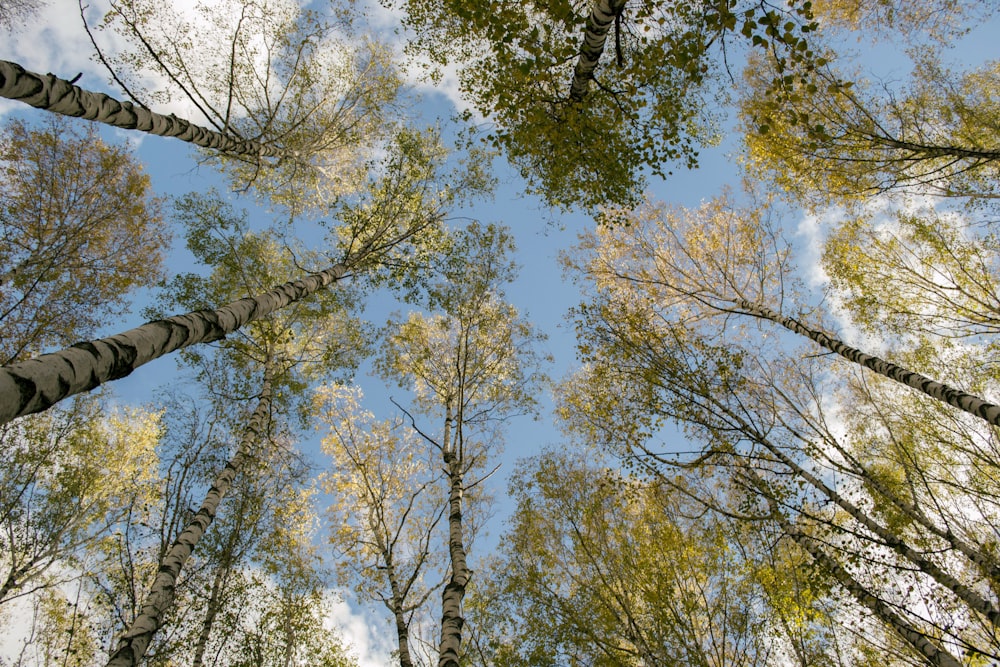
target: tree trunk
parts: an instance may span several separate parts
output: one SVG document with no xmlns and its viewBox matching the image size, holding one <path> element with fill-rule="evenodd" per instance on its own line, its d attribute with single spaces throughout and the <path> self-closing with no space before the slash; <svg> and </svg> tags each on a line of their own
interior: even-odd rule
<svg viewBox="0 0 1000 667">
<path fill-rule="evenodd" d="M 764 306 L 756 305 L 743 299 L 738 299 L 733 302 L 748 314 L 775 322 L 794 332 L 807 337 L 848 360 L 868 368 L 879 374 L 916 389 L 932 397 L 978 417 L 993 425 L 1000 426 L 1000 406 L 985 401 L 977 397 L 896 365 L 860 351 L 820 331 L 809 328 L 793 319 L 785 317 Z"/>
<path fill-rule="evenodd" d="M 219 340 L 248 323 L 308 296 L 342 278 L 347 270 L 343 263 L 300 280 L 287 283 L 257 297 L 245 298 L 213 311 L 198 311 L 152 322 L 108 338 L 76 344 L 63 350 L 0 368 L 0 425 L 22 415 L 43 411 L 64 398 L 95 388 L 104 382 L 124 377 L 143 364 L 181 348 L 191 345 Z"/>
<path fill-rule="evenodd" d="M 442 632 L 439 656 L 439 667 L 458 667 L 462 628 L 464 624 L 462 613 L 462 602 L 471 573 L 467 566 L 463 540 L 462 511 L 463 479 L 460 459 L 453 454 L 445 454 L 445 460 L 450 483 L 449 506 L 449 548 L 451 563 L 451 576 L 443 591 L 442 610 Z"/>
<path fill-rule="evenodd" d="M 408 629 L 403 608 L 403 600 L 393 565 L 389 563 L 387 567 L 391 593 L 392 594 L 391 609 L 394 617 L 398 642 L 398 652 L 400 667 L 413 667 L 408 645 Z"/>
<path fill-rule="evenodd" d="M 624 8 L 626 0 L 596 0 L 587 22 L 583 45 L 575 68 L 570 90 L 570 99 L 575 102 L 581 102 L 589 91 L 589 85 L 594 76 L 594 72 L 604 51 L 608 33 L 611 27 Z"/>
<path fill-rule="evenodd" d="M 198 512 L 178 537 L 160 564 L 157 575 L 138 616 L 119 641 L 119 646 L 107 663 L 108 667 L 133 667 L 141 661 L 148 647 L 174 600 L 177 580 L 184 565 L 194 548 L 213 520 L 220 504 L 235 478 L 245 463 L 253 454 L 252 450 L 259 441 L 269 422 L 271 405 L 271 372 L 269 368 L 265 370 L 264 381 L 260 397 L 235 454 L 222 471 L 217 475 Z"/>
<path fill-rule="evenodd" d="M 204 654 L 207 647 L 214 621 L 221 607 L 221 600 L 222 590 L 229 570 L 227 565 L 222 565 L 216 571 L 210 593 L 205 618 L 202 624 L 202 628 L 197 641 L 193 658 L 191 663 L 192 667 L 201 667 L 204 663 Z"/>
<path fill-rule="evenodd" d="M 739 420 L 745 433 L 765 448 L 793 472 L 798 477 L 811 485 L 858 522 L 880 538 L 885 545 L 910 562 L 921 572 L 927 575 L 940 585 L 949 590 L 976 612 L 983 615 L 994 627 L 1000 627 L 1000 612 L 993 603 L 943 570 L 935 563 L 909 546 L 904 540 L 871 518 L 861 509 L 786 455 L 778 448 L 744 422 Z"/>
<path fill-rule="evenodd" d="M 751 486 L 757 489 L 767 502 L 773 517 L 791 539 L 810 555 L 822 569 L 826 571 L 861 604 L 869 609 L 878 618 L 890 627 L 922 656 L 931 665 L 938 667 L 961 667 L 961 662 L 928 638 L 925 633 L 921 632 L 897 614 L 884 602 L 872 594 L 836 561 L 827 554 L 806 535 L 780 513 L 780 508 L 761 477 L 750 467 L 746 464 L 739 466 L 749 479 Z"/>
<path fill-rule="evenodd" d="M 213 131 L 172 115 L 163 115 L 135 106 L 128 102 L 121 102 L 104 94 L 84 90 L 68 81 L 49 74 L 42 75 L 24 70 L 19 64 L 0 60 L 0 96 L 20 101 L 35 107 L 64 115 L 83 118 L 130 130 L 137 130 L 160 136 L 175 137 L 201 147 L 227 154 L 251 157 L 256 160 L 262 157 L 290 157 L 287 153 L 270 146 Z"/>
</svg>

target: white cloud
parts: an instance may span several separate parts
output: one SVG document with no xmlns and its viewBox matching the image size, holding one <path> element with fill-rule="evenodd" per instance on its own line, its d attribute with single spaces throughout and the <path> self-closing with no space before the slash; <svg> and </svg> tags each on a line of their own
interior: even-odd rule
<svg viewBox="0 0 1000 667">
<path fill-rule="evenodd" d="M 387 636 L 384 623 L 372 615 L 356 609 L 345 599 L 349 594 L 345 592 L 336 596 L 329 606 L 332 615 L 326 619 L 327 627 L 334 629 L 339 633 L 357 659 L 360 667 L 384 667 L 392 663 L 390 657 L 395 647 L 391 637 Z"/>
</svg>

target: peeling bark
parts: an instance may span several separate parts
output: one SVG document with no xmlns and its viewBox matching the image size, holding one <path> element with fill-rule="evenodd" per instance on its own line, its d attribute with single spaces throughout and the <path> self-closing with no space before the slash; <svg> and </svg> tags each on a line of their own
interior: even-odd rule
<svg viewBox="0 0 1000 667">
<path fill-rule="evenodd" d="M 310 295 L 342 278 L 347 270 L 342 263 L 331 268 L 297 281 L 287 283 L 257 297 L 245 298 L 213 311 L 198 311 L 152 322 L 108 338 L 76 344 L 66 349 L 0 368 L 0 425 L 17 417 L 45 410 L 57 402 L 72 395 L 91 390 L 105 382 L 125 377 L 138 367 L 166 354 L 194 344 L 216 341 L 246 324 Z"/>
<path fill-rule="evenodd" d="M 37 108 L 72 117 L 78 117 L 126 129 L 136 130 L 156 135 L 177 138 L 203 148 L 215 150 L 226 154 L 250 157 L 256 159 L 263 157 L 281 158 L 290 156 L 287 152 L 253 141 L 227 135 L 199 126 L 177 116 L 159 114 L 133 105 L 129 102 L 121 102 L 105 94 L 90 92 L 52 74 L 43 75 L 27 71 L 16 63 L 0 60 L 0 96 L 20 101 Z"/>
<path fill-rule="evenodd" d="M 107 667 L 132 667 L 139 664 L 174 601 L 177 582 L 182 569 L 197 543 L 213 521 L 219 506 L 234 480 L 253 453 L 252 449 L 260 440 L 270 418 L 272 381 L 270 370 L 265 370 L 265 377 L 260 397 L 235 454 L 225 467 L 216 477 L 199 510 L 175 541 L 161 562 L 156 576 L 139 614 L 119 641 L 118 647 L 107 663 Z"/>
</svg>

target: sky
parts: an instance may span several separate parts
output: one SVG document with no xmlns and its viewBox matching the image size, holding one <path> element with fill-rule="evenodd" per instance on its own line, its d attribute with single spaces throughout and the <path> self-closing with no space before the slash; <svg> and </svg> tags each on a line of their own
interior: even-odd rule
<svg viewBox="0 0 1000 667">
<path fill-rule="evenodd" d="M 579 213 L 564 214 L 550 211 L 537 199 L 523 194 L 524 184 L 500 158 L 496 163 L 500 183 L 494 199 L 461 211 L 461 215 L 508 225 L 516 238 L 521 269 L 518 280 L 506 290 L 509 300 L 549 338 L 541 349 L 555 360 L 548 372 L 556 380 L 566 375 L 576 364 L 573 329 L 566 312 L 581 300 L 577 288 L 563 277 L 557 255 L 575 242 L 578 233 L 593 226 L 591 218 Z M 105 90 L 106 74 L 88 56 L 93 50 L 83 30 L 77 5 L 67 0 L 51 0 L 32 24 L 18 29 L 8 38 L 0 35 L 0 58 L 12 60 L 35 72 L 51 72 L 69 79 L 82 72 L 78 85 L 89 90 Z M 106 136 L 134 143 L 158 195 L 177 195 L 214 186 L 224 191 L 226 183 L 208 167 L 198 167 L 191 148 L 179 141 L 105 129 Z M 694 206 L 718 193 L 723 184 L 739 184 L 738 147 L 730 140 L 715 148 L 704 151 L 698 171 L 676 170 L 669 180 L 650 183 L 650 196 L 678 205 Z M 559 443 L 562 438 L 550 415 L 551 401 L 543 397 L 541 419 L 519 418 L 509 423 L 501 473 L 491 480 L 498 496 L 503 499 L 505 479 L 518 459 Z M 385 664 L 392 639 L 391 628 L 346 602 L 338 605 L 336 621 L 354 644 L 363 667 Z M 176 373 L 175 360 L 167 358 L 154 361 L 113 386 L 118 401 L 152 401 L 156 389 L 171 381 Z M 436 88 L 414 79 L 412 83 L 424 97 L 418 108 L 428 123 L 444 122 L 464 106 L 458 97 L 455 73 L 450 71 Z M 817 263 L 817 250 L 823 238 L 824 215 L 801 216 L 787 225 L 800 245 L 804 271 L 814 287 L 821 290 L 825 279 Z M 975 63 L 999 56 L 995 42 L 997 20 L 975 30 L 953 53 L 954 60 Z M 358 377 L 373 411 L 388 409 L 388 396 L 400 393 L 363 374 Z M 905 61 L 899 53 L 875 53 L 866 63 L 884 77 L 898 76 Z M 0 100 L 0 117 L 38 118 L 41 112 L 7 100 Z M 175 271 L 190 270 L 190 262 L 178 235 L 169 268 Z M 247 197 L 234 198 L 235 205 L 250 209 L 254 219 L 265 225 L 270 215 Z M 142 323 L 142 295 L 136 301 L 132 317 L 104 333 L 110 334 Z M 192 110 L 181 103 L 156 108 L 194 119 Z M 374 12 L 375 23 L 386 31 L 393 26 L 393 17 L 385 12 Z M 401 306 L 389 300 L 372 304 L 372 312 L 382 315 Z M 478 546 L 486 550 L 501 536 L 502 524 L 494 523 L 489 537 Z M 99 2 L 93 2 L 87 16 L 98 16 Z M 498 508 L 501 517 L 510 509 L 502 503 Z M 845 333 L 848 340 L 857 334 Z"/>
</svg>

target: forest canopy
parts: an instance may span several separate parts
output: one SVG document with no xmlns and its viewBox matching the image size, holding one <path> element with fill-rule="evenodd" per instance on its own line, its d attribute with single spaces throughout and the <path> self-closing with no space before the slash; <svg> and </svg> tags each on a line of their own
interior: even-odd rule
<svg viewBox="0 0 1000 667">
<path fill-rule="evenodd" d="M 0 7 L 0 349 L 0 665 L 428 666 L 601 665 L 985 665 L 1000 662 L 1000 380 L 996 359 L 1000 296 L 996 185 L 1000 160 L 1000 67 L 989 51 L 998 20 L 992 1 L 714 0 L 584 0 L 303 3 L 287 0 L 110 1 L 70 8 L 16 0 Z"/>
</svg>

